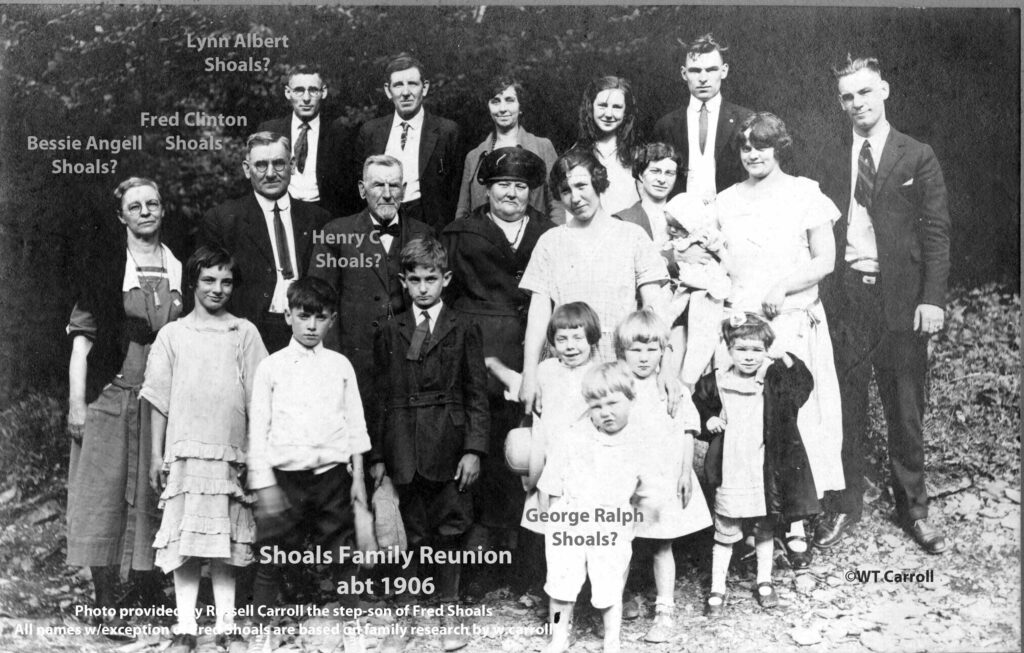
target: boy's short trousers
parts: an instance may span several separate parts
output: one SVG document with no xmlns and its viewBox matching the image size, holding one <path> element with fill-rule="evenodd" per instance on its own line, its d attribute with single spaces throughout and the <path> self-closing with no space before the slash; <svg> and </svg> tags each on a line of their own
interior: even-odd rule
<svg viewBox="0 0 1024 653">
<path fill-rule="evenodd" d="M 552 599 L 568 602 L 575 602 L 586 578 L 591 578 L 591 604 L 598 609 L 604 609 L 621 602 L 632 553 L 631 538 L 620 534 L 613 544 L 600 546 L 554 545 L 550 532 L 545 538 L 545 552 L 547 567 L 547 581 L 543 589 Z"/>
<path fill-rule="evenodd" d="M 274 532 L 280 534 L 272 538 L 275 544 L 290 550 L 302 550 L 308 536 L 315 545 L 337 552 L 338 546 L 354 544 L 354 516 L 350 498 L 352 479 L 345 464 L 339 464 L 324 473 L 316 474 L 312 471 L 290 471 L 274 470 L 277 483 L 286 497 L 289 507 L 274 525 Z M 257 540 L 262 542 L 260 524 L 257 522 Z"/>
<path fill-rule="evenodd" d="M 415 547 L 442 538 L 448 538 L 461 535 L 469 529 L 473 521 L 472 493 L 468 492 L 459 493 L 457 481 L 431 481 L 417 474 L 409 484 L 395 485 L 399 498 L 399 507 L 406 530 L 409 547 Z"/>
<path fill-rule="evenodd" d="M 722 544 L 733 544 L 743 539 L 743 528 L 744 522 L 752 522 L 755 540 L 761 541 L 773 537 L 773 524 L 771 519 L 767 516 L 751 518 L 734 518 L 721 515 L 716 512 L 714 515 L 715 541 Z"/>
</svg>

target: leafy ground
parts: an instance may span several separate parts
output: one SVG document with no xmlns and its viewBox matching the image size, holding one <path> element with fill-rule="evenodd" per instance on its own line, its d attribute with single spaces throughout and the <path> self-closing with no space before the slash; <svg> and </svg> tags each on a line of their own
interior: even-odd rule
<svg viewBox="0 0 1024 653">
<path fill-rule="evenodd" d="M 704 533 L 677 542 L 678 578 L 676 589 L 678 635 L 667 644 L 647 645 L 641 641 L 650 623 L 648 615 L 623 625 L 625 649 L 659 653 L 712 650 L 745 651 L 1009 651 L 1021 648 L 1020 483 L 1020 298 L 991 286 L 958 294 L 951 303 L 948 329 L 934 344 L 927 449 L 932 516 L 949 538 L 950 550 L 940 557 L 923 554 L 892 521 L 893 507 L 887 492 L 872 489 L 864 519 L 840 548 L 817 555 L 809 573 L 795 575 L 780 557 L 774 576 L 783 603 L 770 612 L 759 609 L 752 597 L 753 579 L 744 563 L 734 564 L 726 616 L 712 621 L 700 615 L 708 585 L 710 540 Z M 90 604 L 91 586 L 87 573 L 64 567 L 64 449 L 61 405 L 54 400 L 36 395 L 0 414 L 0 478 L 8 479 L 0 489 L 0 601 L 0 651 L 161 651 L 168 641 L 157 633 L 128 644 L 113 644 L 99 635 L 87 635 L 74 609 Z M 545 641 L 541 632 L 540 597 L 498 589 L 471 606 L 483 614 L 467 620 L 473 632 L 468 652 L 539 651 Z M 341 651 L 335 620 L 311 618 L 300 622 L 286 620 L 278 651 Z M 369 650 L 387 629 L 434 626 L 437 621 L 418 617 L 395 618 L 392 604 L 377 603 L 381 616 L 370 619 Z M 576 619 L 577 651 L 600 651 L 597 613 L 582 607 Z M 437 642 L 421 632 L 410 639 L 407 651 L 441 651 Z M 876 458 L 885 459 L 878 402 L 872 406 Z M 884 572 L 927 576 L 905 582 L 885 582 Z M 200 653 L 217 651 L 210 636 L 200 639 Z M 878 578 L 861 582 L 854 574 L 877 572 Z M 127 595 L 125 605 L 154 600 Z M 652 607 L 653 596 L 642 596 L 644 612 Z M 169 587 L 159 601 L 174 604 Z M 873 482 L 884 488 L 884 472 Z M 140 623 L 167 624 L 159 619 Z"/>
</svg>

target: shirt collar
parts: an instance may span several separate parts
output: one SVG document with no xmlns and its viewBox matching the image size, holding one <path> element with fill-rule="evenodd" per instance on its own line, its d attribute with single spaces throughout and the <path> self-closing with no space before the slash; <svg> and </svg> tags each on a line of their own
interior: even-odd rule
<svg viewBox="0 0 1024 653">
<path fill-rule="evenodd" d="M 877 132 L 868 138 L 858 135 L 854 130 L 853 135 L 853 147 L 855 152 L 859 152 L 862 147 L 865 140 L 869 142 L 876 161 L 880 155 L 891 130 L 890 124 L 885 120 Z"/>
<path fill-rule="evenodd" d="M 161 243 L 163 254 L 164 265 L 169 283 L 169 290 L 181 293 L 182 268 L 182 264 L 165 244 Z M 124 274 L 122 291 L 125 292 L 134 288 L 142 288 L 141 284 L 136 266 L 131 256 L 126 256 L 126 262 Z"/>
<path fill-rule="evenodd" d="M 292 131 L 297 130 L 304 121 L 293 112 L 292 116 L 291 127 Z M 311 130 L 315 130 L 319 128 L 320 120 L 320 114 L 318 113 L 315 117 L 306 122 L 309 126 Z"/>
<path fill-rule="evenodd" d="M 292 336 L 287 346 L 288 352 L 295 357 L 312 357 L 317 355 L 324 350 L 322 341 L 312 348 L 309 348 L 301 344 Z"/>
<path fill-rule="evenodd" d="M 255 197 L 265 214 L 272 213 L 275 202 L 276 202 L 281 212 L 286 212 L 290 210 L 290 198 L 287 193 L 275 200 L 270 199 L 254 192 Z"/>
<path fill-rule="evenodd" d="M 720 109 L 722 102 L 722 97 L 720 92 L 706 102 L 709 113 L 717 113 Z M 703 101 L 691 95 L 689 100 L 688 111 L 694 113 L 699 113 Z"/>
<path fill-rule="evenodd" d="M 430 318 L 430 327 L 432 332 L 435 328 L 443 305 L 443 301 L 439 300 L 435 305 L 427 309 L 422 309 L 418 307 L 414 307 L 414 312 L 416 324 L 422 321 L 422 314 L 423 310 L 426 310 Z"/>
<path fill-rule="evenodd" d="M 413 130 L 421 131 L 424 120 L 425 111 L 423 107 L 421 106 L 417 113 L 411 118 L 405 121 L 396 111 L 394 115 L 394 122 L 393 124 L 395 129 L 401 129 L 401 122 L 408 122 Z"/>
</svg>

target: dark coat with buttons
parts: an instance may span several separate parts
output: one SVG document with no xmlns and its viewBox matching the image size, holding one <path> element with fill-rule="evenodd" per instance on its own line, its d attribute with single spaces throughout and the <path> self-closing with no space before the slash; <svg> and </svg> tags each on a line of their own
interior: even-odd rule
<svg viewBox="0 0 1024 653">
<path fill-rule="evenodd" d="M 820 512 L 816 488 L 803 440 L 797 425 L 797 418 L 800 407 L 807 401 L 814 386 L 813 378 L 805 364 L 793 354 L 789 354 L 794 364 L 789 368 L 779 359 L 768 368 L 764 381 L 764 461 L 763 474 L 767 515 L 780 517 L 784 521 L 806 517 Z M 701 417 L 702 432 L 699 438 L 710 442 L 705 459 L 705 472 L 710 486 L 717 487 L 722 482 L 722 438 L 729 438 L 728 423 L 724 434 L 713 435 L 705 428 L 709 417 L 720 415 L 722 408 L 714 371 L 702 377 L 694 389 L 693 400 Z"/>
<path fill-rule="evenodd" d="M 431 229 L 421 222 L 400 217 L 401 234 L 391 243 L 390 253 L 385 250 L 373 228 L 373 224 L 368 208 L 357 214 L 330 221 L 315 239 L 309 266 L 309 275 L 321 278 L 332 284 L 339 296 L 338 315 L 331 334 L 325 341 L 326 346 L 345 355 L 353 365 L 365 404 L 369 398 L 368 392 L 373 374 L 373 339 L 375 331 L 394 316 L 406 311 L 409 301 L 399 280 L 401 248 L 412 239 L 433 235 Z"/>
<path fill-rule="evenodd" d="M 228 306 L 231 313 L 259 325 L 262 317 L 269 309 L 277 281 L 276 262 L 265 218 L 253 192 L 243 197 L 228 201 L 211 209 L 204 217 L 199 238 L 199 243 L 223 247 L 235 257 L 236 285 Z M 300 277 L 309 266 L 313 233 L 329 220 L 329 214 L 317 206 L 290 197 L 290 208 L 297 267 L 295 274 Z"/>
<path fill-rule="evenodd" d="M 487 215 L 487 205 L 474 209 L 470 216 L 456 220 L 445 228 L 442 237 L 448 256 L 448 265 L 454 276 L 445 293 L 445 301 L 475 321 L 487 336 L 484 345 L 484 356 L 495 356 L 512 369 L 521 371 L 523 364 L 523 345 L 530 294 L 518 287 L 540 235 L 556 225 L 531 207 L 527 207 L 528 220 L 519 247 L 513 250 L 503 232 Z M 497 392 L 497 383 L 492 381 L 492 391 Z"/>
<path fill-rule="evenodd" d="M 377 331 L 374 342 L 374 359 L 376 378 L 369 420 L 372 449 L 369 456 L 369 464 L 384 461 L 387 473 L 397 485 L 409 484 L 417 473 L 430 481 L 447 482 L 454 478 L 460 458 L 466 453 L 475 453 L 483 457 L 488 453 L 489 415 L 486 387 L 487 377 L 482 354 L 482 337 L 479 327 L 460 312 L 444 305 L 418 360 L 411 361 L 406 359 L 416 326 L 416 316 L 411 310 L 387 322 Z"/>
</svg>

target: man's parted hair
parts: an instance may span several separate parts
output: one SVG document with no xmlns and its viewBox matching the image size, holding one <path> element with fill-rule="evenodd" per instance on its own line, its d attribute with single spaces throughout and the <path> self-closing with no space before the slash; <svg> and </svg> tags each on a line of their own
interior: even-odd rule
<svg viewBox="0 0 1024 653">
<path fill-rule="evenodd" d="M 319 77 L 322 85 L 326 85 L 326 81 L 318 68 L 305 64 L 299 64 L 289 68 L 284 78 L 284 82 L 286 86 L 289 85 L 292 78 L 298 75 L 315 75 Z"/>
<path fill-rule="evenodd" d="M 365 180 L 367 171 L 372 165 L 391 167 L 397 167 L 404 177 L 402 164 L 400 160 L 390 155 L 380 154 L 376 155 L 370 155 L 365 161 L 363 165 L 361 179 Z"/>
<path fill-rule="evenodd" d="M 723 43 L 715 39 L 712 33 L 708 32 L 698 37 L 692 41 L 684 45 L 686 49 L 686 58 L 712 52 L 718 51 L 724 63 L 726 61 L 726 57 L 729 47 Z"/>
<path fill-rule="evenodd" d="M 845 76 L 858 72 L 859 70 L 866 69 L 873 71 L 881 77 L 882 73 L 878 59 L 874 57 L 863 57 L 853 58 L 849 52 L 844 62 L 837 66 L 834 64 L 831 68 L 832 75 L 837 80 Z"/>
<path fill-rule="evenodd" d="M 258 146 L 265 146 L 279 143 L 283 144 L 290 158 L 291 154 L 291 147 L 289 138 L 282 134 L 276 132 L 266 131 L 257 132 L 249 136 L 246 142 L 246 155 L 250 154 L 253 149 Z"/>
<path fill-rule="evenodd" d="M 443 245 L 435 238 L 428 236 L 409 241 L 402 249 L 400 255 L 400 265 L 403 272 L 412 272 L 419 266 L 436 269 L 443 274 L 448 271 L 448 262 L 447 253 Z"/>
<path fill-rule="evenodd" d="M 419 71 L 421 77 L 421 81 L 427 82 L 427 73 L 421 62 L 411 54 L 406 52 L 401 52 L 390 59 L 386 65 L 385 70 L 385 85 L 389 85 L 393 73 L 415 68 Z"/>
</svg>

